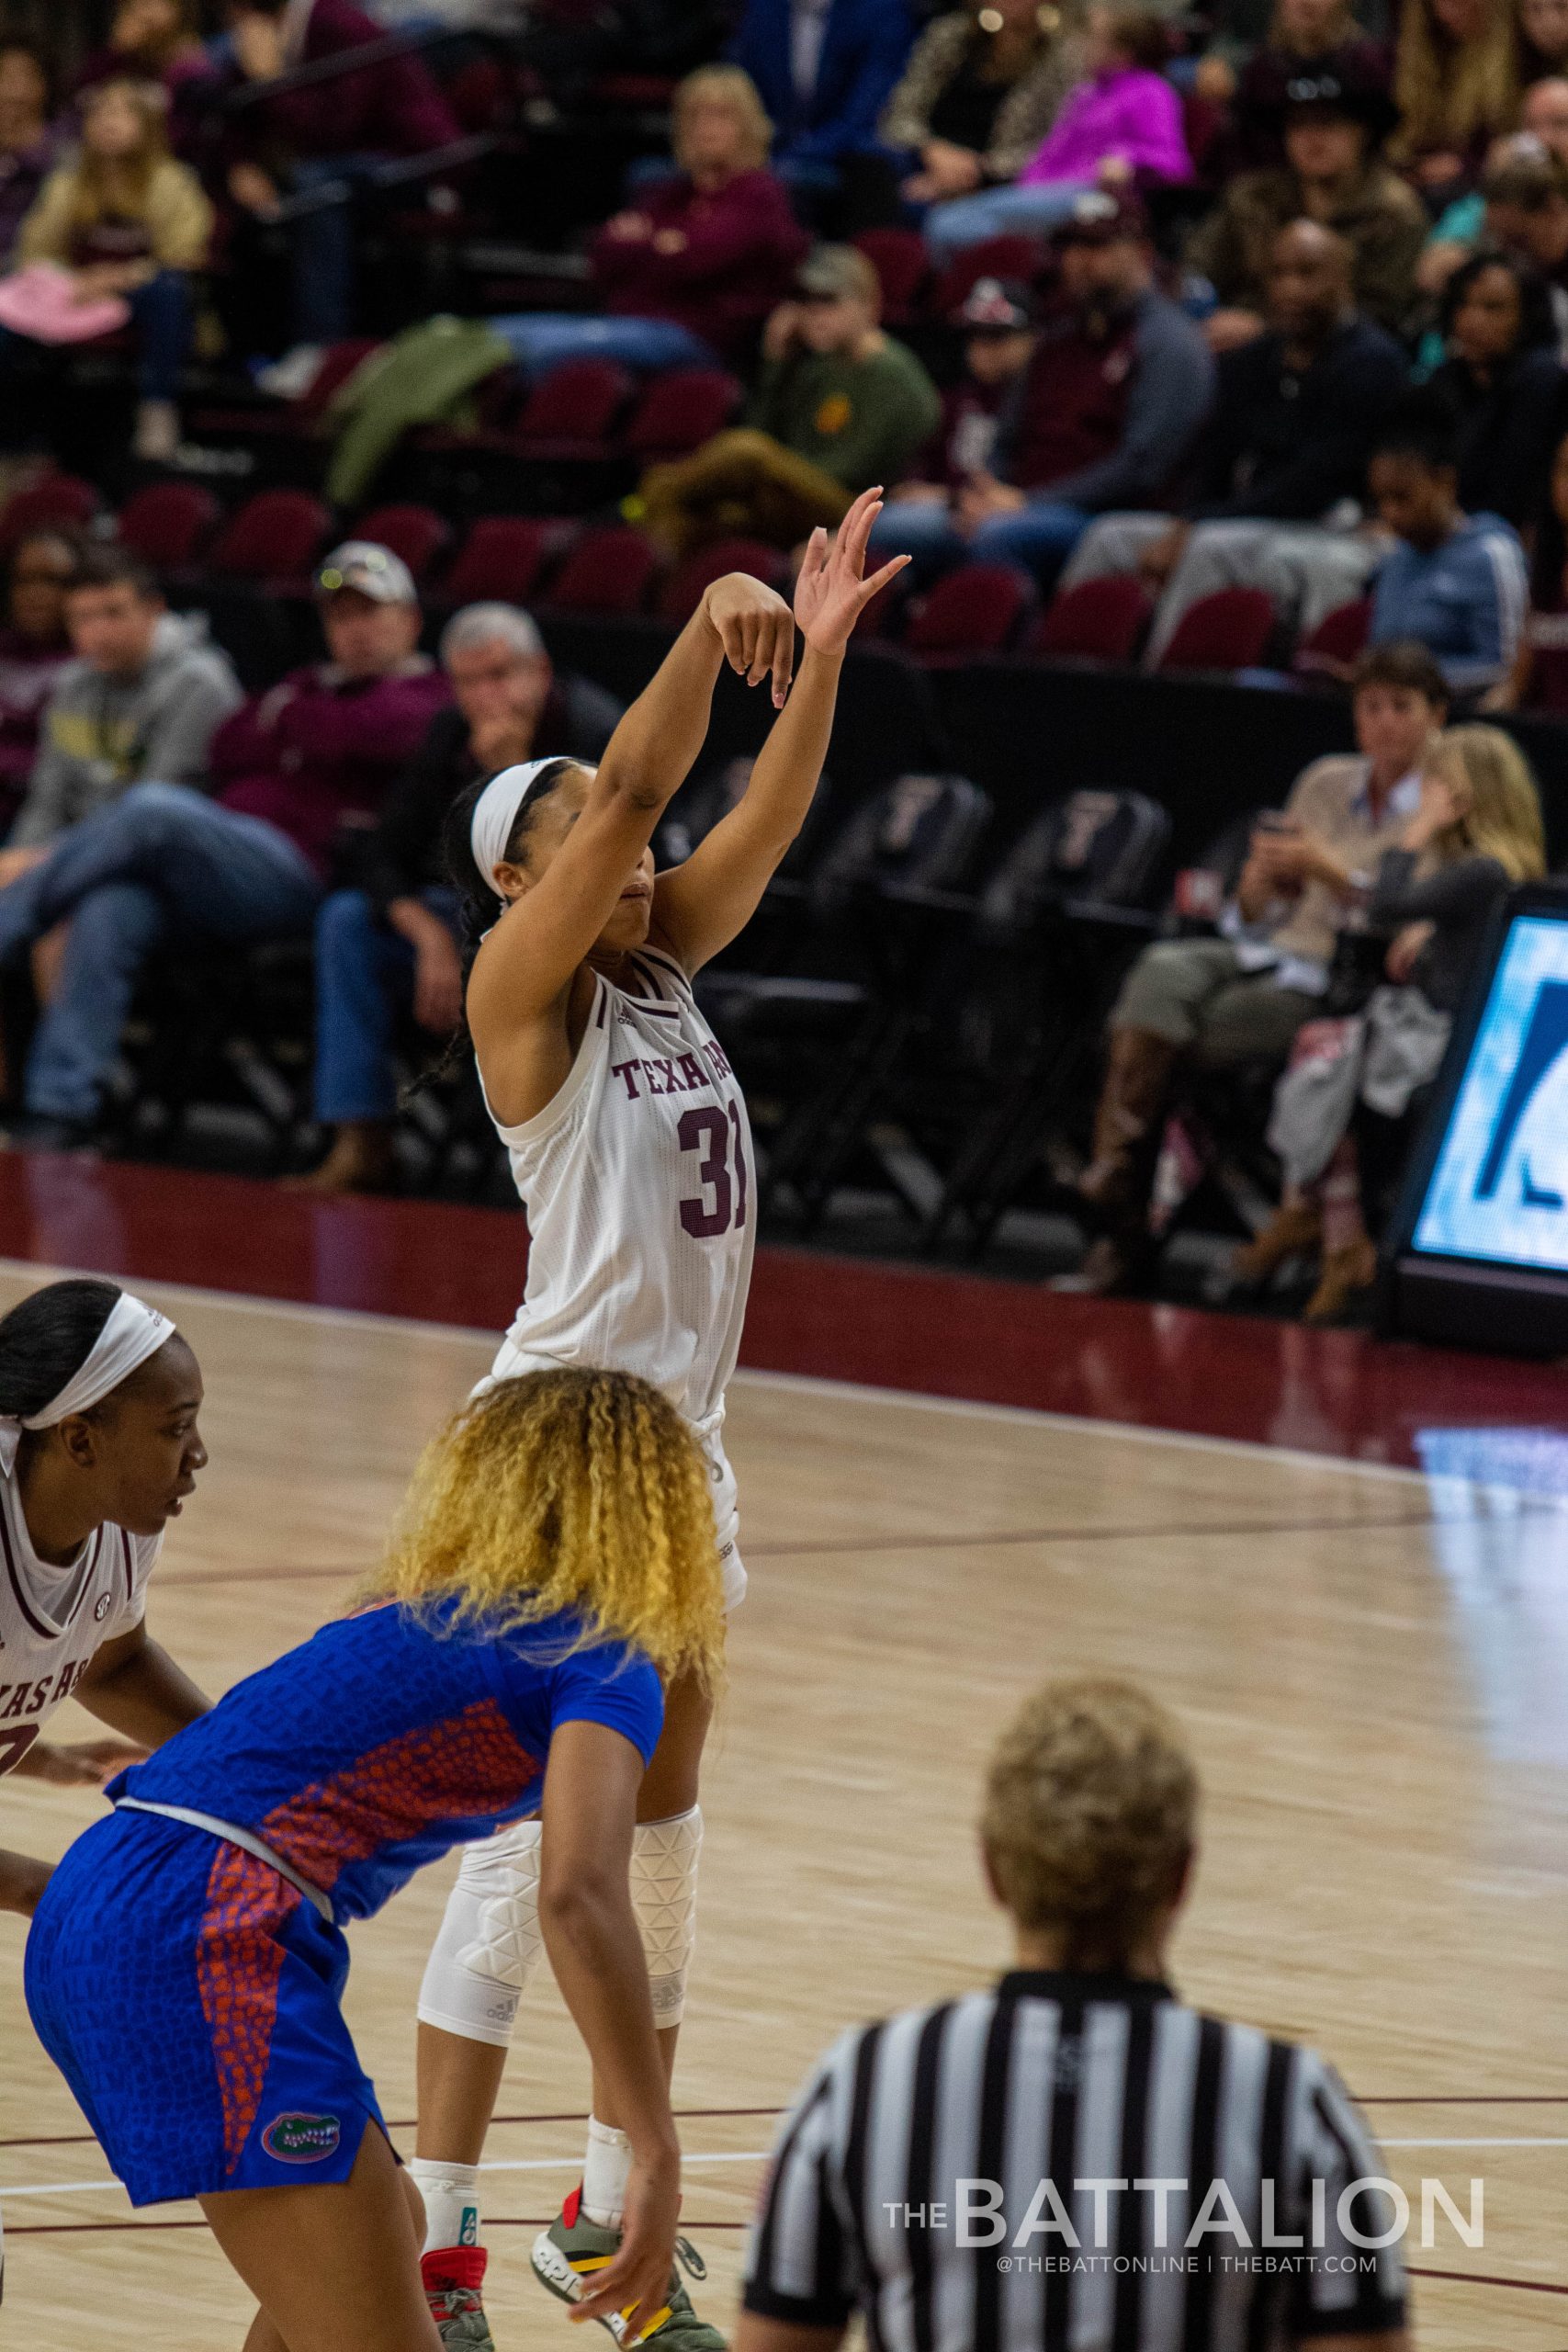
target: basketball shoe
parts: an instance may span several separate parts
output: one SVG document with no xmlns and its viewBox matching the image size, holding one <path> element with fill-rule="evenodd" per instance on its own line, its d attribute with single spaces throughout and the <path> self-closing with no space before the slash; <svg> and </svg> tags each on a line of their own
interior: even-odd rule
<svg viewBox="0 0 1568 2352">
<path fill-rule="evenodd" d="M 464 2246 L 435 2250 L 422 2256 L 422 2274 L 430 2309 L 444 2347 L 460 2348 L 460 2352 L 495 2352 L 493 2338 L 482 2307 L 481 2290 L 488 2257 L 485 2248 Z"/>
<path fill-rule="evenodd" d="M 581 2187 L 570 2193 L 557 2219 L 534 2243 L 531 2266 L 543 2285 L 559 2299 L 573 2301 L 581 2297 L 586 2281 L 612 2260 L 620 2245 L 620 2230 L 593 2223 L 581 2211 Z M 646 2343 L 657 2337 L 661 2352 L 726 2352 L 726 2340 L 717 2329 L 698 2318 L 678 2271 L 672 2271 L 664 2308 L 647 2324 L 637 2341 Z M 677 2239 L 677 2258 L 692 2278 L 705 2278 L 705 2265 L 688 2239 Z M 626 2340 L 626 2313 L 618 2313 L 602 2321 L 619 2345 Z"/>
</svg>

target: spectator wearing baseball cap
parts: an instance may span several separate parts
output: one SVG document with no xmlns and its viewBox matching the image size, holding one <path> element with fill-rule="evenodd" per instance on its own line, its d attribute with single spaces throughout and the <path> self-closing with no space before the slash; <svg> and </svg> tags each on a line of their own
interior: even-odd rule
<svg viewBox="0 0 1568 2352">
<path fill-rule="evenodd" d="M 967 469 L 945 502 L 897 500 L 885 510 L 873 537 L 879 556 L 908 551 L 926 576 L 963 559 L 1020 563 L 1049 585 L 1095 514 L 1129 501 L 1158 499 L 1205 419 L 1215 371 L 1199 329 L 1155 286 L 1153 254 L 1143 209 L 1130 194 L 1091 189 L 1081 194 L 1057 234 L 1062 300 L 1044 321 L 1003 406 L 992 452 Z"/>
<path fill-rule="evenodd" d="M 1032 353 L 1037 315 L 1035 297 L 1021 280 L 979 277 L 949 322 L 964 337 L 964 364 L 961 378 L 943 393 L 942 424 L 919 455 L 915 472 L 887 491 L 887 509 L 897 509 L 900 523 L 906 523 L 917 576 L 931 570 L 930 553 L 950 560 L 947 544 L 953 503 L 972 477 L 989 470 L 1000 417 Z M 923 534 L 931 532 L 930 551 Z"/>
<path fill-rule="evenodd" d="M 790 548 L 818 526 L 836 526 L 855 495 L 874 483 L 897 482 L 941 422 L 941 398 L 913 353 L 880 327 L 880 283 L 869 259 L 852 245 L 816 246 L 796 273 L 792 298 L 773 311 L 763 334 L 763 367 L 742 425 L 716 435 L 689 458 L 652 469 L 642 482 L 637 511 L 649 532 L 679 555 L 713 538 L 743 532 Z"/>
<path fill-rule="evenodd" d="M 1280 123 L 1285 159 L 1280 167 L 1245 174 L 1230 182 L 1218 207 L 1198 228 L 1188 247 L 1188 267 L 1211 281 L 1220 304 L 1205 324 L 1212 349 L 1231 349 L 1264 333 L 1269 261 L 1274 239 L 1290 221 L 1309 218 L 1333 230 L 1352 252 L 1354 296 L 1361 314 L 1401 335 L 1417 324 L 1416 267 L 1429 225 L 1427 210 L 1413 189 L 1382 161 L 1382 145 L 1398 119 L 1384 82 L 1374 74 L 1346 63 L 1291 77 L 1267 113 Z"/>
<path fill-rule="evenodd" d="M 162 944 L 233 947 L 308 930 L 331 870 L 335 839 L 343 827 L 367 823 L 449 691 L 438 670 L 416 650 L 421 621 L 413 579 L 400 559 L 374 542 L 347 541 L 330 555 L 318 578 L 318 605 L 330 660 L 293 673 L 265 695 L 246 703 L 220 727 L 209 752 L 209 793 L 182 783 L 139 782 L 109 807 L 75 826 L 12 890 L 0 895 L 0 961 L 11 959 L 64 921 L 72 927 L 59 988 L 36 1032 L 25 1088 L 26 1120 L 13 1139 L 58 1148 L 90 1140 L 136 983 L 148 956 Z"/>
</svg>

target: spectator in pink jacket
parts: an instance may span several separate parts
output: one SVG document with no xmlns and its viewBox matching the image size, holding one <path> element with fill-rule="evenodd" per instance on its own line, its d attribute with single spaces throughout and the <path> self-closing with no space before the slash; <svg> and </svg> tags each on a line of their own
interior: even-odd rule
<svg viewBox="0 0 1568 2352">
<path fill-rule="evenodd" d="M 254 101 L 236 111 L 227 174 L 228 195 L 242 211 L 263 222 L 276 214 L 281 198 L 342 180 L 353 184 L 389 158 L 425 154 L 458 139 L 460 129 L 423 62 L 415 52 L 384 57 L 302 87 L 288 87 L 288 78 L 303 66 L 322 63 L 385 40 L 384 29 L 352 0 L 230 0 L 227 14 L 235 79 L 251 85 Z M 295 334 L 303 344 L 324 345 L 346 336 L 352 326 L 353 222 L 351 203 L 339 202 L 305 214 L 290 224 Z"/>
<path fill-rule="evenodd" d="M 810 241 L 794 216 L 784 184 L 766 167 L 773 129 L 750 76 L 734 64 L 699 67 L 680 85 L 673 100 L 674 175 L 639 189 L 634 200 L 602 227 L 591 249 L 594 279 L 606 316 L 527 312 L 493 321 L 528 373 L 538 374 L 570 357 L 604 356 L 638 369 L 751 362 L 766 317 L 787 294 Z"/>
<path fill-rule="evenodd" d="M 1161 70 L 1169 54 L 1168 26 L 1151 11 L 1101 5 L 1090 8 L 1086 21 L 1088 76 L 1066 99 L 1051 130 L 1015 184 L 961 198 L 931 212 L 924 232 L 937 261 L 944 263 L 966 247 L 1006 232 L 1046 232 L 1070 214 L 1077 197 L 1096 185 L 1136 180 L 1182 184 L 1194 176 L 1179 96 Z"/>
</svg>

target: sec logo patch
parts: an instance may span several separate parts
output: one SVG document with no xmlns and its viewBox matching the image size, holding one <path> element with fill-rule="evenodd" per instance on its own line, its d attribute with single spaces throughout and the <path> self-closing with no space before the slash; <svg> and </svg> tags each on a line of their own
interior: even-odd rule
<svg viewBox="0 0 1568 2352">
<path fill-rule="evenodd" d="M 94 1612 L 96 1622 L 101 1623 L 108 1612 L 111 1604 L 109 1594 L 104 1593 L 97 1599 Z"/>
<path fill-rule="evenodd" d="M 330 2116 L 287 2111 L 275 2118 L 264 2130 L 261 2142 L 267 2154 L 279 2161 L 299 2165 L 321 2162 L 337 2149 L 342 2133 L 339 2120 Z"/>
</svg>

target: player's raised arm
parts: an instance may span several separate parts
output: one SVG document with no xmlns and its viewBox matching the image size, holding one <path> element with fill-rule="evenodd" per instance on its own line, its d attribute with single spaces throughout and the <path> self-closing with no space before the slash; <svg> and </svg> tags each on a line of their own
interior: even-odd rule
<svg viewBox="0 0 1568 2352">
<path fill-rule="evenodd" d="M 868 537 L 881 508 L 880 492 L 873 488 L 855 500 L 829 550 L 824 531 L 814 532 L 797 583 L 794 616 L 805 638 L 806 651 L 793 690 L 755 764 L 739 805 L 716 825 L 686 862 L 657 877 L 652 931 L 688 972 L 694 971 L 742 931 L 806 819 L 818 786 L 830 737 L 844 651 L 857 621 L 870 601 L 909 560 L 899 556 L 867 580 L 864 575 Z"/>
<path fill-rule="evenodd" d="M 561 835 L 547 863 L 537 865 L 503 840 L 501 854 L 480 878 L 512 902 L 481 948 L 469 983 L 468 1016 L 483 1059 L 487 1035 L 547 1014 L 555 1008 L 616 910 L 664 808 L 684 779 L 706 736 L 714 685 L 725 660 L 753 685 L 772 674 L 774 701 L 781 704 L 789 688 L 794 650 L 792 616 L 783 599 L 762 583 L 738 572 L 713 583 L 651 682 L 627 711 L 580 798 L 551 812 Z"/>
</svg>

